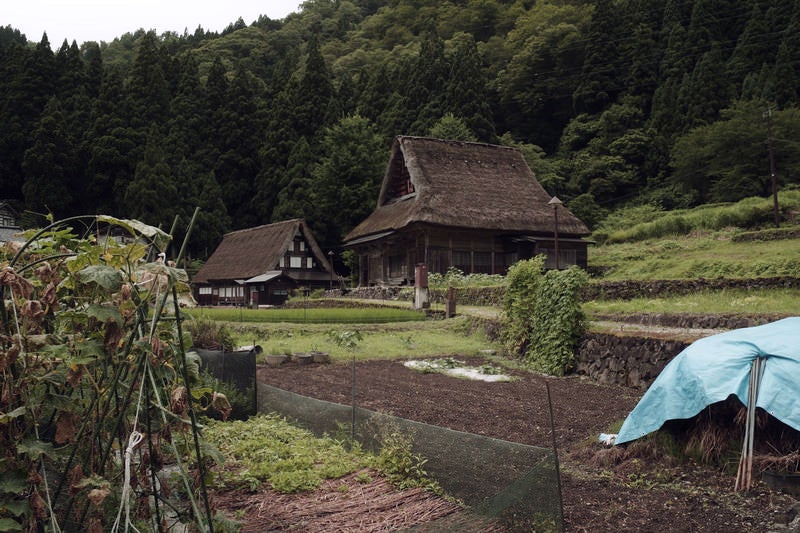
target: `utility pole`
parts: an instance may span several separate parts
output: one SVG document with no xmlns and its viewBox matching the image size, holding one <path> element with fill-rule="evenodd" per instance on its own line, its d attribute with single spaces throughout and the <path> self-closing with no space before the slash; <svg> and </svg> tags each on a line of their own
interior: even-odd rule
<svg viewBox="0 0 800 533">
<path fill-rule="evenodd" d="M 766 112 L 762 115 L 767 119 L 768 141 L 768 149 L 770 165 L 770 170 L 772 190 L 773 200 L 773 207 L 775 223 L 776 228 L 780 227 L 779 207 L 778 203 L 777 184 L 775 169 L 773 146 L 771 128 L 771 108 L 768 108 Z"/>
</svg>

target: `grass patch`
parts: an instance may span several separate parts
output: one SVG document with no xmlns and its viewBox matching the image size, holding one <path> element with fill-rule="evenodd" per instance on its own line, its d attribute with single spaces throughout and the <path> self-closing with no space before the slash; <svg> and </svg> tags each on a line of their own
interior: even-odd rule
<svg viewBox="0 0 800 533">
<path fill-rule="evenodd" d="M 603 280 L 644 280 L 710 278 L 751 278 L 789 276 L 800 276 L 800 239 L 765 241 L 736 242 L 732 239 L 738 230 L 728 229 L 713 232 L 640 241 L 589 247 L 589 265 L 603 271 Z"/>
<path fill-rule="evenodd" d="M 627 300 L 600 300 L 583 303 L 583 309 L 590 316 L 595 313 L 705 313 L 728 314 L 781 314 L 800 315 L 800 289 L 764 289 L 757 291 L 736 290 L 706 291 L 683 296 L 639 298 Z"/>
<path fill-rule="evenodd" d="M 749 228 L 756 228 L 770 225 L 773 219 L 773 206 L 771 198 L 751 197 L 734 203 L 708 204 L 691 209 L 664 212 L 653 206 L 639 206 L 619 210 L 608 217 L 594 234 L 595 239 L 601 242 L 613 243 L 632 242 L 663 238 L 668 236 L 688 234 L 699 231 L 715 231 L 730 227 Z M 780 207 L 784 212 L 800 208 L 800 190 L 785 190 L 780 193 L 779 201 Z"/>
<path fill-rule="evenodd" d="M 285 308 L 263 309 L 235 308 L 199 308 L 186 310 L 186 314 L 192 318 L 227 322 L 252 323 L 288 323 L 311 324 L 379 324 L 394 322 L 421 321 L 427 320 L 424 312 L 394 307 L 344 308 L 329 308 L 311 307 L 309 308 Z"/>
<path fill-rule="evenodd" d="M 315 351 L 330 352 L 332 362 L 345 360 L 398 359 L 460 355 L 477 355 L 484 349 L 500 349 L 498 344 L 487 339 L 482 328 L 476 326 L 470 317 L 458 317 L 448 320 L 430 320 L 422 322 L 400 322 L 381 324 L 338 324 L 334 326 L 327 324 L 265 323 L 250 323 L 230 322 L 226 323 L 238 345 L 260 345 L 265 353 L 295 353 Z M 347 331 L 358 331 L 362 336 L 354 350 L 335 342 L 335 334 Z"/>
</svg>

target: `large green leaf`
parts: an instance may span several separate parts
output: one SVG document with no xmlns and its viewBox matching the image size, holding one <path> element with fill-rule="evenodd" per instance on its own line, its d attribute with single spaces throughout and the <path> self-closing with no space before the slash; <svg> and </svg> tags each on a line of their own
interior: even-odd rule
<svg viewBox="0 0 800 533">
<path fill-rule="evenodd" d="M 7 413 L 0 413 L 0 424 L 7 424 L 14 419 L 25 414 L 26 408 L 23 406 L 13 410 Z"/>
<path fill-rule="evenodd" d="M 20 472 L 8 472 L 4 471 L 3 475 L 0 479 L 0 493 L 18 494 L 27 488 L 28 485 L 27 476 Z"/>
<path fill-rule="evenodd" d="M 37 458 L 42 455 L 52 458 L 56 456 L 55 451 L 51 443 L 47 443 L 34 438 L 28 438 L 19 443 L 17 447 L 18 453 L 26 454 L 31 458 Z"/>
<path fill-rule="evenodd" d="M 118 324 L 123 324 L 123 320 L 118 308 L 112 305 L 94 304 L 90 304 L 87 309 L 88 316 L 94 318 L 100 322 L 105 323 L 110 320 Z"/>
<path fill-rule="evenodd" d="M 13 500 L 9 499 L 5 500 L 0 499 L 0 510 L 4 511 L 13 515 L 14 516 L 20 516 L 28 512 L 30 508 L 28 500 Z"/>
<path fill-rule="evenodd" d="M 103 265 L 91 265 L 81 269 L 78 273 L 78 280 L 83 284 L 95 283 L 110 291 L 118 291 L 122 285 L 122 276 L 119 270 Z"/>
<path fill-rule="evenodd" d="M 5 532 L 22 531 L 22 527 L 21 524 L 9 518 L 0 518 L 0 532 Z"/>
<path fill-rule="evenodd" d="M 165 250 L 172 239 L 170 235 L 156 227 L 145 224 L 137 220 L 129 219 L 120 219 L 105 215 L 99 215 L 97 221 L 117 225 L 124 228 L 134 235 L 142 235 L 148 239 L 160 250 Z"/>
</svg>

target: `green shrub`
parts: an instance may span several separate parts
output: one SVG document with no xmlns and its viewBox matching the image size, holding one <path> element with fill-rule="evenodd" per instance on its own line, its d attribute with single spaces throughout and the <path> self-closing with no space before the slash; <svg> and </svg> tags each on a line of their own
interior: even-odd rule
<svg viewBox="0 0 800 533">
<path fill-rule="evenodd" d="M 233 351 L 235 344 L 232 333 L 226 325 L 211 319 L 202 318 L 198 318 L 186 322 L 185 326 L 192 338 L 194 347 L 212 350 Z"/>
<path fill-rule="evenodd" d="M 217 483 L 231 489 L 260 490 L 265 482 L 275 490 L 282 493 L 294 493 L 317 489 L 325 479 L 335 479 L 364 468 L 366 460 L 358 450 L 348 451 L 342 443 L 331 438 L 317 438 L 309 431 L 289 424 L 285 419 L 274 413 L 258 415 L 245 421 L 221 422 L 208 420 L 204 434 L 226 458 L 227 465 L 217 473 Z"/>
<path fill-rule="evenodd" d="M 577 344 L 586 327 L 586 322 L 579 296 L 581 288 L 588 282 L 588 274 L 576 267 L 562 271 L 553 270 L 544 272 L 543 257 L 539 256 L 533 259 L 518 262 L 509 269 L 501 337 L 507 352 L 525 359 L 535 370 L 553 375 L 563 375 L 573 369 Z"/>
<path fill-rule="evenodd" d="M 207 417 L 218 420 L 245 420 L 254 413 L 255 395 L 254 389 L 249 387 L 243 392 L 233 383 L 219 380 L 205 370 L 201 375 L 200 391 L 203 392 L 202 406 Z M 227 404 L 225 407 L 230 409 L 229 413 L 226 409 L 220 410 L 215 404 L 214 394 L 223 394 Z M 208 394 L 208 390 L 213 391 Z"/>
<path fill-rule="evenodd" d="M 449 287 L 471 287 L 469 288 L 501 285 L 504 283 L 504 277 L 500 275 L 494 275 L 478 273 L 466 274 L 458 268 L 450 267 L 445 274 L 433 273 L 429 273 L 428 278 L 429 288 L 436 288 L 445 289 Z"/>
<path fill-rule="evenodd" d="M 581 269 L 574 267 L 563 271 L 552 270 L 545 273 L 536 302 L 533 319 L 535 325 L 531 338 L 532 342 L 526 356 L 536 370 L 553 375 L 563 375 L 575 368 L 575 352 L 579 341 L 586 328 L 586 322 L 579 296 L 581 288 L 588 282 L 588 275 Z"/>
<path fill-rule="evenodd" d="M 411 438 L 400 433 L 392 433 L 383 437 L 378 457 L 374 460 L 376 468 L 390 479 L 394 485 L 401 489 L 405 489 L 417 487 L 422 487 L 435 492 L 439 490 L 435 481 L 429 476 L 424 467 L 427 460 L 419 454 L 413 454 Z"/>
<path fill-rule="evenodd" d="M 521 357 L 526 353 L 531 342 L 534 312 L 534 303 L 538 293 L 544 269 L 544 259 L 541 255 L 530 260 L 519 261 L 510 267 L 507 276 L 507 287 L 503 304 L 503 320 L 501 338 L 506 351 L 513 355 Z"/>
</svg>

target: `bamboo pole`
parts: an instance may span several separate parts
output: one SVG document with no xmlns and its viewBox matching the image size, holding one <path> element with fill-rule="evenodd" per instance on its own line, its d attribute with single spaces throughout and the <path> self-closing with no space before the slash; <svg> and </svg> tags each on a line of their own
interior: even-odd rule
<svg viewBox="0 0 800 533">
<path fill-rule="evenodd" d="M 752 472 L 754 449 L 754 442 L 756 411 L 756 407 L 761 379 L 765 360 L 760 357 L 756 357 L 752 362 L 748 385 L 747 406 L 747 410 L 745 424 L 745 430 L 742 447 L 742 453 L 740 459 L 735 486 L 735 490 L 749 490 L 752 484 Z"/>
</svg>

